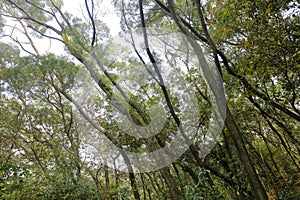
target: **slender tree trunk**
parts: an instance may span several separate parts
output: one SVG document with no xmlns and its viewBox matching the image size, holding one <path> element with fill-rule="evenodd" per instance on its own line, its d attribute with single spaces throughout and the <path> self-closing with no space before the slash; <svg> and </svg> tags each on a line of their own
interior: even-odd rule
<svg viewBox="0 0 300 200">
<path fill-rule="evenodd" d="M 138 190 L 136 181 L 135 176 L 135 174 L 131 172 L 129 172 L 129 176 L 131 184 L 131 185 L 135 199 L 137 200 L 141 200 Z"/>
<path fill-rule="evenodd" d="M 142 174 L 140 174 L 141 182 L 142 180 L 143 194 L 143 199 L 146 200 L 146 190 L 147 192 L 146 185 L 144 179 L 144 175 Z"/>
<path fill-rule="evenodd" d="M 233 139 L 235 146 L 237 149 L 239 158 L 243 165 L 252 189 L 255 199 L 264 200 L 268 199 L 266 192 L 256 172 L 248 153 L 244 142 L 240 132 L 230 111 L 228 107 L 227 108 L 227 115 L 225 123 L 229 130 Z"/>
<path fill-rule="evenodd" d="M 169 189 L 171 197 L 172 200 L 179 200 L 183 199 L 183 196 L 179 189 L 178 189 L 174 180 L 170 172 L 169 168 L 163 168 L 161 171 L 162 176 L 166 183 Z"/>
<path fill-rule="evenodd" d="M 105 199 L 108 199 L 106 200 L 110 199 L 109 192 L 110 188 L 110 184 L 109 173 L 108 168 L 109 167 L 105 166 L 105 171 L 104 169 L 105 177 L 105 189 L 106 187 Z"/>
</svg>

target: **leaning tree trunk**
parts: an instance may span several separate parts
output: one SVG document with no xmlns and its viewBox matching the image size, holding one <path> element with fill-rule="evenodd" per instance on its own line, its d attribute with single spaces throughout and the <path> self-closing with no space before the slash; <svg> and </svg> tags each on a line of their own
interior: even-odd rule
<svg viewBox="0 0 300 200">
<path fill-rule="evenodd" d="M 226 120 L 225 122 L 232 137 L 236 148 L 237 149 L 239 158 L 242 163 L 253 191 L 253 196 L 257 199 L 263 200 L 268 199 L 266 192 L 256 172 L 253 164 L 250 158 L 246 148 L 241 134 L 230 111 L 228 107 L 227 108 L 227 115 Z"/>
</svg>

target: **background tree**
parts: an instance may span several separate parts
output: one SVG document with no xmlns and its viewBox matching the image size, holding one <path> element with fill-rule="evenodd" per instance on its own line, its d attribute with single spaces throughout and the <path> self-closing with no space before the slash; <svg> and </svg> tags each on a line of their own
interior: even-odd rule
<svg viewBox="0 0 300 200">
<path fill-rule="evenodd" d="M 196 155 L 201 147 L 197 138 L 188 150 L 173 164 L 158 171 L 139 174 L 122 172 L 98 164 L 92 154 L 81 153 L 86 146 L 77 128 L 80 124 L 74 120 L 74 113 L 71 106 L 71 101 L 83 117 L 89 121 L 84 109 L 72 97 L 72 92 L 76 86 L 75 77 L 79 70 L 86 70 L 99 87 L 98 103 L 91 106 L 99 116 L 94 126 L 98 133 L 103 132 L 113 141 L 135 151 L 145 151 L 144 145 L 163 146 L 163 142 L 168 142 L 167 137 L 173 134 L 177 126 L 174 116 L 170 113 L 170 121 L 157 138 L 136 141 L 117 127 L 109 113 L 101 113 L 100 108 L 106 108 L 116 81 L 122 79 L 122 74 L 114 74 L 93 70 L 88 57 L 95 47 L 105 48 L 104 39 L 109 39 L 109 31 L 107 27 L 96 14 L 98 10 L 97 3 L 93 1 L 84 1 L 86 19 L 82 19 L 64 11 L 63 1 L 20 1 L 6 0 L 1 3 L 1 17 L 0 23 L 5 25 L 6 31 L 1 33 L 3 38 L 10 38 L 12 43 L 6 42 L 1 44 L 0 56 L 1 72 L 0 127 L 1 131 L 0 140 L 1 145 L 0 162 L 0 194 L 3 199 L 199 199 L 294 199 L 300 198 L 299 149 L 300 114 L 299 105 L 300 84 L 299 45 L 299 2 L 291 0 L 280 0 L 272 2 L 261 2 L 229 0 L 225 1 L 161 1 L 157 0 L 137 1 L 112 1 L 121 19 L 122 30 L 130 30 L 141 27 L 157 27 L 162 29 L 179 31 L 198 41 L 201 46 L 222 75 L 227 96 L 227 112 L 226 125 L 218 143 L 206 157 L 201 159 Z M 187 69 L 186 78 L 194 87 L 203 113 L 209 113 L 209 95 L 200 72 L 195 69 Z M 148 98 L 145 90 L 139 90 L 139 95 L 131 96 L 131 114 L 137 123 L 147 123 L 147 113 L 144 108 L 155 103 L 155 99 Z M 38 38 L 55 40 L 64 44 L 66 56 L 60 56 L 48 53 L 41 53 L 38 44 Z M 136 56 L 127 63 L 117 63 L 108 66 L 122 69 L 141 62 Z M 113 55 L 113 48 L 103 54 L 102 63 L 109 62 L 109 54 Z M 209 119 L 206 116 L 201 127 L 203 131 Z M 172 105 L 176 105 L 176 99 L 170 98 Z M 163 88 L 154 88 L 164 94 Z M 26 37 L 19 37 L 20 32 Z"/>
</svg>

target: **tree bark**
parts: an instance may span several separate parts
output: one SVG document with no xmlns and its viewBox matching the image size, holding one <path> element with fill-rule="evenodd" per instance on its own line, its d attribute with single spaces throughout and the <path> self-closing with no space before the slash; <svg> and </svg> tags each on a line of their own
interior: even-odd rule
<svg viewBox="0 0 300 200">
<path fill-rule="evenodd" d="M 174 180 L 170 172 L 169 168 L 163 168 L 161 171 L 162 176 L 166 183 L 169 189 L 171 197 L 172 200 L 180 200 L 184 199 L 183 195 L 182 194 L 179 189 L 178 189 Z"/>
<path fill-rule="evenodd" d="M 233 139 L 236 150 L 237 148 L 239 158 L 243 165 L 244 169 L 246 173 L 251 186 L 253 192 L 253 196 L 257 199 L 264 200 L 268 199 L 265 189 L 260 180 L 256 172 L 252 162 L 247 151 L 246 147 L 240 132 L 236 124 L 231 112 L 227 106 L 227 114 L 225 122 L 227 127 L 229 130 Z"/>
</svg>

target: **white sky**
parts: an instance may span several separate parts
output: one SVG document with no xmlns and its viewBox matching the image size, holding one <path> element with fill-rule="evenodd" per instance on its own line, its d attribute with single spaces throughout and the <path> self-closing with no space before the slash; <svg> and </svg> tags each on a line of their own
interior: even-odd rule
<svg viewBox="0 0 300 200">
<path fill-rule="evenodd" d="M 110 27 L 112 36 L 116 35 L 120 30 L 119 24 L 118 24 L 120 20 L 116 14 L 114 10 L 114 8 L 111 2 L 111 0 L 94 0 L 95 4 L 99 3 L 100 5 L 101 12 L 105 13 L 105 17 L 100 19 L 103 21 Z M 66 7 L 69 12 L 82 16 L 82 9 L 86 15 L 85 3 L 84 5 L 85 0 L 64 0 L 64 9 L 66 9 Z"/>
<path fill-rule="evenodd" d="M 99 16 L 95 17 L 105 22 L 110 29 L 111 36 L 115 36 L 119 32 L 121 31 L 119 23 L 120 21 L 119 17 L 117 16 L 113 6 L 110 0 L 94 0 L 95 4 L 95 9 L 99 11 Z M 55 40 L 51 40 L 51 42 L 47 39 L 40 39 L 34 38 L 34 42 L 39 52 L 42 54 L 49 52 L 57 54 L 64 54 L 64 49 L 63 45 L 59 42 Z M 87 14 L 85 6 L 85 0 L 64 0 L 63 12 L 67 11 L 76 16 L 83 19 L 83 13 L 87 18 Z M 28 39 L 24 35 L 14 31 L 13 37 L 18 39 L 20 41 L 24 42 L 28 42 Z M 30 45 L 24 45 L 28 51 L 34 52 Z M 3 30 L 9 34 L 12 32 L 12 28 L 6 28 Z M 8 42 L 8 38 L 6 37 L 1 41 Z M 15 26 L 11 24 L 10 19 L 6 19 L 10 25 Z M 22 55 L 27 55 L 23 51 Z M 99 3 L 99 8 L 97 6 Z M 17 28 L 19 25 L 17 23 Z M 55 34 L 51 36 L 56 36 Z M 100 12 L 98 9 L 100 8 Z"/>
<path fill-rule="evenodd" d="M 119 24 L 120 20 L 118 16 L 116 14 L 113 6 L 111 2 L 111 0 L 94 0 L 95 6 L 97 10 L 97 4 L 100 4 L 100 11 L 99 15 L 104 15 L 102 16 L 96 16 L 96 18 L 101 19 L 110 29 L 110 34 L 113 36 L 117 34 L 121 30 Z M 83 17 L 83 13 L 87 18 L 87 14 L 85 6 L 85 0 L 64 0 L 64 2 L 63 11 L 67 11 L 78 17 Z M 63 49 L 62 45 L 55 42 L 51 44 L 52 48 L 50 48 L 50 52 L 58 53 L 56 49 Z M 63 50 L 62 52 L 59 53 L 63 53 Z M 60 46 L 60 48 L 57 47 Z M 44 50 L 47 51 L 47 49 Z"/>
</svg>

